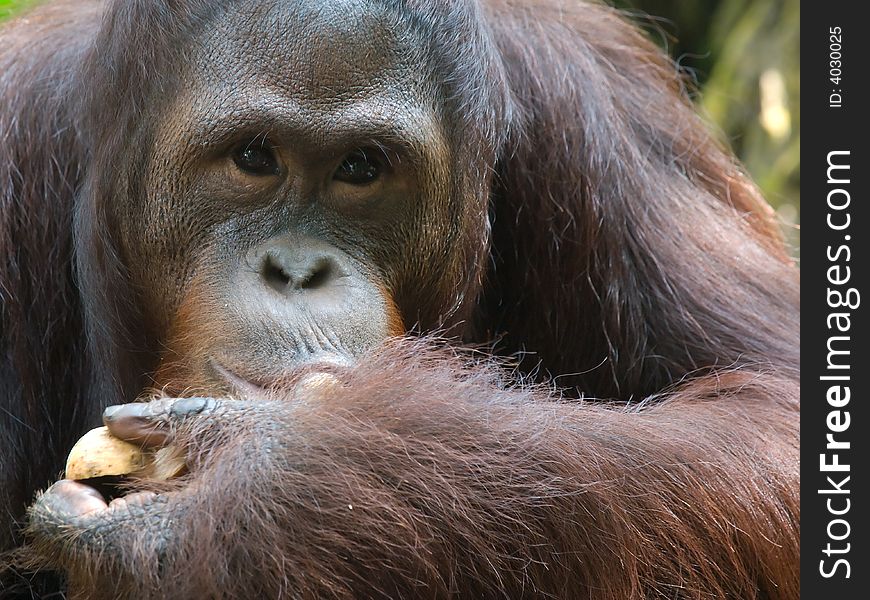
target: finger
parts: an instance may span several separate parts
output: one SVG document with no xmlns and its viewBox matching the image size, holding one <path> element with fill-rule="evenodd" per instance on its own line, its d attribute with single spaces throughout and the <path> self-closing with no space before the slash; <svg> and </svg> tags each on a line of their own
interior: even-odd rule
<svg viewBox="0 0 870 600">
<path fill-rule="evenodd" d="M 132 403 L 107 407 L 103 414 L 103 421 L 111 433 L 118 438 L 146 447 L 159 447 L 167 444 L 171 436 L 171 425 L 174 420 L 180 420 L 190 416 L 206 414 L 213 411 L 218 404 L 213 398 L 165 398 L 146 403 Z"/>
<path fill-rule="evenodd" d="M 47 516 L 63 521 L 86 516 L 93 513 L 105 510 L 108 506 L 101 494 L 93 488 L 78 482 L 64 479 L 55 483 L 42 494 L 37 502 L 37 507 Z"/>
<path fill-rule="evenodd" d="M 141 446 L 162 446 L 168 441 L 169 433 L 169 405 L 172 399 L 163 399 L 145 403 L 134 403 L 110 406 L 105 409 L 103 415 L 103 422 L 112 434 L 116 437 Z"/>
</svg>

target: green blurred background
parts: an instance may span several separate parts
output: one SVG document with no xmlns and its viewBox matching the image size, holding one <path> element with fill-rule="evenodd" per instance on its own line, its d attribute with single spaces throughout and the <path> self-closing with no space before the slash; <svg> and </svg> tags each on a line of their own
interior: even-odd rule
<svg viewBox="0 0 870 600">
<path fill-rule="evenodd" d="M 777 211 L 795 256 L 799 258 L 800 172 L 800 56 L 799 52 L 800 0 L 612 0 L 614 4 L 626 10 L 669 53 L 696 84 L 698 91 L 694 99 L 721 139 L 729 143 Z"/>
<path fill-rule="evenodd" d="M 800 196 L 799 189 L 800 139 L 799 0 L 610 0 L 625 11 L 658 43 L 668 51 L 699 90 L 694 99 L 720 138 L 730 144 L 779 214 L 795 256 L 799 256 L 799 228 Z M 0 20 L 32 4 L 35 0 L 0 0 Z"/>
</svg>

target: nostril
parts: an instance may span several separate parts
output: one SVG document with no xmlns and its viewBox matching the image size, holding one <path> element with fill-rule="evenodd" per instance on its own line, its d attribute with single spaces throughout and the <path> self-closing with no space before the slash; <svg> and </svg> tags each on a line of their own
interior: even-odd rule
<svg viewBox="0 0 870 600">
<path fill-rule="evenodd" d="M 308 271 L 306 279 L 299 283 L 299 288 L 306 289 L 315 289 L 323 286 L 331 279 L 334 269 L 331 261 L 325 257 L 319 257 L 313 261 L 311 267 Z"/>
<path fill-rule="evenodd" d="M 264 261 L 262 272 L 262 276 L 267 285 L 280 292 L 284 292 L 291 283 L 291 276 L 281 267 L 275 264 L 271 256 Z"/>
</svg>

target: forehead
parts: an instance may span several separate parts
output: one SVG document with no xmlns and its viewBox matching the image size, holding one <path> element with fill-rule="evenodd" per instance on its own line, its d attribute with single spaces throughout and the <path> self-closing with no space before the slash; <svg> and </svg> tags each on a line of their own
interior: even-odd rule
<svg viewBox="0 0 870 600">
<path fill-rule="evenodd" d="M 223 11 L 197 41 L 194 62 L 200 74 L 212 83 L 243 87 L 258 86 L 280 94 L 305 106 L 331 105 L 375 94 L 400 96 L 425 95 L 421 50 L 422 46 L 404 19 L 385 3 L 377 0 L 278 0 L 234 3 Z"/>
</svg>

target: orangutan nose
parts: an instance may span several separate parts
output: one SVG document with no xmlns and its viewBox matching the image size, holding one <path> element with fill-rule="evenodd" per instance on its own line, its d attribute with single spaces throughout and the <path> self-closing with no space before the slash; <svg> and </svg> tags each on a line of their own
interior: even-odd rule
<svg viewBox="0 0 870 600">
<path fill-rule="evenodd" d="M 346 275 L 346 270 L 341 263 L 341 259 L 335 253 L 323 248 L 309 247 L 305 244 L 292 244 L 281 242 L 269 243 L 258 252 L 258 268 L 260 276 L 267 286 L 282 294 L 296 293 L 302 291 L 311 291 L 327 287 L 338 279 Z"/>
</svg>

